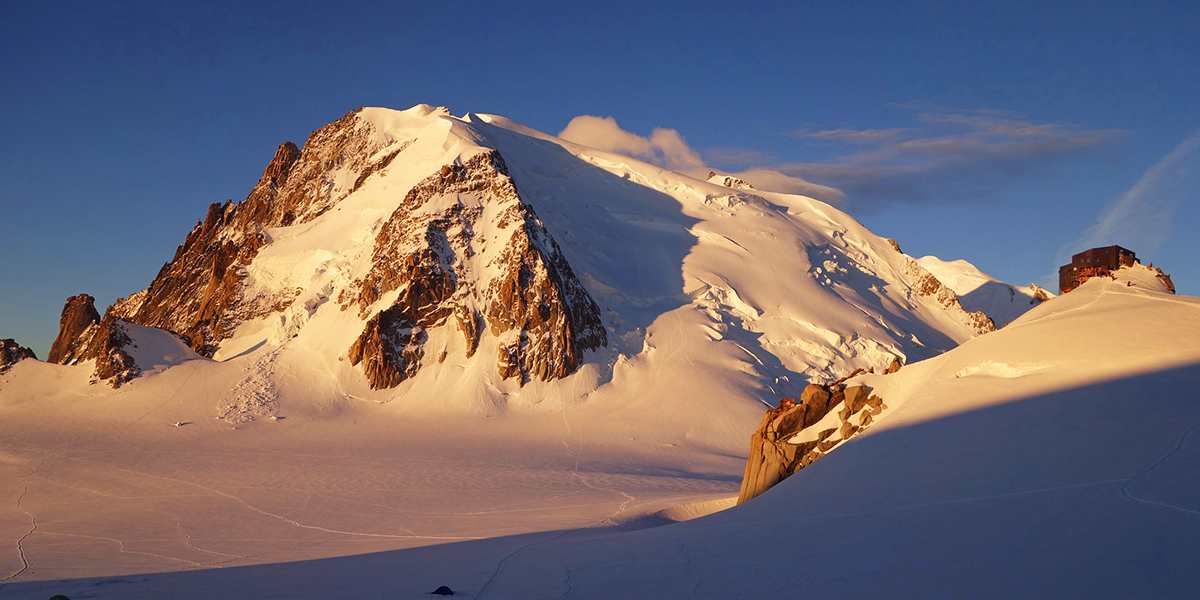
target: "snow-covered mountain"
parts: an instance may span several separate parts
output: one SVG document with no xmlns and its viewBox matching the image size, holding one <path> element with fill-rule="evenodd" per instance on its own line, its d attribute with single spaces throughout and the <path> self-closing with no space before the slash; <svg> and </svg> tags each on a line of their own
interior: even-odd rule
<svg viewBox="0 0 1200 600">
<path fill-rule="evenodd" d="M 641 527 L 703 514 L 732 504 L 745 464 L 747 440 L 767 404 L 853 373 L 938 356 L 995 328 L 985 313 L 964 311 L 957 294 L 890 240 L 878 237 L 841 211 L 811 198 L 760 191 L 723 177 L 706 181 L 548 136 L 503 118 L 418 106 L 406 111 L 362 108 L 313 133 L 304 145 L 282 144 L 245 201 L 213 205 L 149 286 L 98 312 L 86 293 L 68 301 L 50 362 L 28 360 L 18 351 L 0 379 L 0 484 L 0 535 L 19 551 L 0 557 L 6 581 L 126 574 L 319 558 L 485 537 L 494 539 L 599 526 Z"/>
<path fill-rule="evenodd" d="M 620 156 L 568 143 L 491 115 L 452 116 L 445 110 L 422 105 L 405 111 L 363 108 L 313 133 L 303 148 L 284 143 L 245 202 L 213 205 L 147 289 L 116 302 L 107 316 L 184 335 L 199 354 L 219 360 L 276 352 L 277 359 L 303 353 L 347 396 L 381 400 L 436 393 L 477 408 L 537 404 L 549 391 L 573 402 L 613 381 L 615 370 L 652 371 L 660 376 L 691 378 L 686 369 L 659 364 L 650 355 L 716 345 L 725 349 L 722 364 L 705 370 L 771 397 L 789 393 L 796 385 L 939 353 L 993 328 L 986 315 L 964 311 L 953 293 L 918 263 L 831 206 L 803 197 L 757 191 L 730 177 L 701 181 Z M 525 383 L 568 380 L 569 385 L 539 385 L 526 393 Z"/>
</svg>

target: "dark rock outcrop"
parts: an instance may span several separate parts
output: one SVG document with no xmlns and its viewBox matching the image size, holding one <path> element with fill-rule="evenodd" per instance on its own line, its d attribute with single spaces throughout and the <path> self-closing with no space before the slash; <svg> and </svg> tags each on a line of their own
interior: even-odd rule
<svg viewBox="0 0 1200 600">
<path fill-rule="evenodd" d="M 15 340 L 11 339 L 0 339 L 0 373 L 7 371 L 11 366 L 24 359 L 36 359 L 34 352 L 30 349 L 19 345 Z"/>
<path fill-rule="evenodd" d="M 738 189 L 756 189 L 749 183 L 736 177 L 728 176 L 720 176 L 714 171 L 710 171 L 707 181 L 726 187 Z"/>
<path fill-rule="evenodd" d="M 816 460 L 836 446 L 870 426 L 874 418 L 887 406 L 864 385 L 846 387 L 842 382 L 862 372 L 858 371 L 830 385 L 809 384 L 803 391 L 799 402 L 785 397 L 778 407 L 769 409 L 751 438 L 750 451 L 738 499 L 739 504 L 750 500 Z M 830 414 L 837 413 L 836 421 Z"/>
<path fill-rule="evenodd" d="M 1154 267 L 1152 262 L 1148 267 L 1164 285 L 1170 293 L 1175 294 L 1176 290 L 1170 275 L 1163 272 L 1160 268 Z"/>
<path fill-rule="evenodd" d="M 377 234 L 370 270 L 338 297 L 343 308 L 355 307 L 364 318 L 384 295 L 398 291 L 397 299 L 370 320 L 348 354 L 353 365 L 365 360 L 364 369 L 373 388 L 392 387 L 416 373 L 423 355 L 424 329 L 437 327 L 453 316 L 466 341 L 468 357 L 475 352 L 483 327 L 502 340 L 496 365 L 503 378 L 548 380 L 565 376 L 576 370 L 584 351 L 608 343 L 598 310 L 531 206 L 523 202 L 500 154 L 490 149 L 460 164 L 448 165 L 415 186 Z M 475 196 L 480 204 L 454 203 L 433 212 L 422 208 L 433 199 L 456 196 Z M 499 233 L 500 251 L 482 257 L 480 231 Z M 485 211 L 495 216 L 485 222 Z"/>
<path fill-rule="evenodd" d="M 418 323 L 410 317 L 409 305 L 394 305 L 369 319 L 363 332 L 349 350 L 348 355 L 352 365 L 358 365 L 361 361 L 365 373 L 374 388 L 390 388 L 415 375 L 420 366 L 426 334 Z"/>
<path fill-rule="evenodd" d="M 93 378 L 104 380 L 116 388 L 140 375 L 143 370 L 126 350 L 133 342 L 128 331 L 129 320 L 117 316 L 122 303 L 137 302 L 137 295 L 119 301 L 100 318 L 94 307 L 94 299 L 86 293 L 67 299 L 60 322 L 60 331 L 49 354 L 56 359 L 46 361 L 66 365 L 72 365 L 95 360 Z M 185 344 L 189 340 L 182 338 Z"/>
<path fill-rule="evenodd" d="M 86 342 L 85 333 L 102 319 L 94 306 L 94 298 L 86 294 L 81 294 L 67 299 L 60 318 L 60 328 L 47 357 L 47 362 L 59 364 L 68 364 L 78 359 L 81 343 Z"/>
<path fill-rule="evenodd" d="M 117 388 L 141 374 L 142 370 L 125 348 L 132 343 L 126 327 L 128 321 L 115 317 L 109 311 L 94 328 L 94 332 L 83 348 L 77 362 L 96 360 L 93 378 L 108 381 L 113 388 Z"/>
</svg>

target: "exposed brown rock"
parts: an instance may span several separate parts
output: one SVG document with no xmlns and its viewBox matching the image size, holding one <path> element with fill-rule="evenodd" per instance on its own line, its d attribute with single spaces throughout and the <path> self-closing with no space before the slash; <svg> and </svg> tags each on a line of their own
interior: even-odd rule
<svg viewBox="0 0 1200 600">
<path fill-rule="evenodd" d="M 1030 287 L 1033 292 L 1033 295 L 1030 301 L 1030 304 L 1038 304 L 1052 298 L 1046 290 L 1032 283 Z"/>
<path fill-rule="evenodd" d="M 709 181 L 726 187 L 738 189 L 755 189 L 750 183 L 738 178 L 730 176 L 720 176 L 711 170 L 708 179 Z"/>
<path fill-rule="evenodd" d="M 837 429 L 828 429 L 821 432 L 816 440 L 793 445 L 787 441 L 796 434 L 820 421 L 830 410 L 845 398 L 844 392 L 840 385 L 827 386 L 818 384 L 809 384 L 802 393 L 799 403 L 789 398 L 782 399 L 779 406 L 768 410 L 759 427 L 751 437 L 751 450 L 739 495 L 739 503 L 752 499 L 812 461 L 804 462 L 804 457 L 820 452 L 825 439 L 834 434 Z"/>
<path fill-rule="evenodd" d="M 370 271 L 337 299 L 345 307 L 356 306 L 364 319 L 383 295 L 399 290 L 399 295 L 387 310 L 399 310 L 411 323 L 426 328 L 438 326 L 452 314 L 467 343 L 468 356 L 473 355 L 484 327 L 501 340 L 496 365 L 501 377 L 546 380 L 564 377 L 576 369 L 584 351 L 607 344 L 598 308 L 576 277 L 555 242 L 529 205 L 523 202 L 499 152 L 485 151 L 461 164 L 447 165 L 415 186 L 377 234 Z M 489 260 L 493 268 L 487 275 L 472 272 L 467 261 L 479 252 L 475 231 L 484 229 L 499 230 L 504 241 L 501 251 Z M 448 195 L 471 195 L 501 208 L 494 223 L 483 223 L 483 210 L 456 203 L 439 213 L 418 210 L 430 200 Z M 388 373 L 387 377 L 367 375 L 373 388 L 391 387 L 416 373 L 421 355 L 415 352 L 402 363 L 375 373 Z M 370 323 L 363 336 L 373 337 Z M 399 354 L 380 355 L 384 361 Z"/>
<path fill-rule="evenodd" d="M 1160 268 L 1154 267 L 1152 264 L 1148 267 L 1155 273 L 1157 278 L 1164 284 L 1170 293 L 1175 294 L 1176 290 L 1170 275 L 1165 273 Z"/>
<path fill-rule="evenodd" d="M 903 253 L 897 241 L 891 238 L 885 238 L 888 243 L 899 253 L 903 254 Z"/>
<path fill-rule="evenodd" d="M 110 311 L 96 326 L 92 335 L 76 362 L 82 362 L 95 359 L 96 363 L 93 375 L 96 379 L 105 380 L 114 388 L 118 388 L 123 384 L 138 376 L 143 371 L 125 349 L 131 342 L 126 326 L 128 321 L 115 317 Z"/>
<path fill-rule="evenodd" d="M 965 317 L 964 322 L 978 334 L 988 333 L 997 330 L 991 318 L 981 311 L 968 312 L 961 305 L 956 293 L 945 285 L 927 270 L 922 267 L 913 258 L 905 256 L 906 274 L 911 278 L 910 285 L 912 292 L 919 296 L 933 297 L 938 303 L 948 310 L 954 312 L 960 311 Z"/>
<path fill-rule="evenodd" d="M 845 393 L 845 404 L 849 409 L 851 413 L 858 413 L 866 403 L 869 394 L 869 390 L 864 384 L 846 388 Z"/>
<path fill-rule="evenodd" d="M 86 294 L 80 294 L 67 299 L 60 318 L 60 329 L 47 357 L 47 362 L 59 364 L 69 364 L 77 358 L 79 353 L 81 344 L 87 341 L 84 334 L 94 325 L 102 319 L 94 306 L 94 298 Z"/>
<path fill-rule="evenodd" d="M 15 340 L 11 339 L 0 339 L 0 373 L 7 371 L 11 366 L 24 359 L 36 359 L 34 352 L 30 349 L 19 345 Z"/>
<path fill-rule="evenodd" d="M 336 187 L 334 176 L 343 170 L 377 172 L 387 164 L 367 164 L 370 157 L 379 149 L 371 134 L 371 128 L 353 112 L 311 134 L 302 150 L 289 141 L 279 147 L 256 187 L 242 203 L 210 204 L 204 220 L 194 227 L 169 263 L 165 264 L 147 290 L 113 304 L 114 316 L 144 325 L 161 328 L 185 337 L 198 353 L 212 357 L 221 341 L 229 337 L 240 323 L 287 308 L 296 297 L 299 290 L 274 290 L 256 293 L 244 287 L 245 269 L 269 240 L 264 230 L 307 222 L 333 207 L 351 191 Z M 384 163 L 394 158 L 402 148 L 385 156 Z"/>
<path fill-rule="evenodd" d="M 348 355 L 352 365 L 363 363 L 364 371 L 374 388 L 389 388 L 395 386 L 416 373 L 423 355 L 422 345 L 426 336 L 424 330 L 405 312 L 408 307 L 403 305 L 395 305 L 390 308 L 380 312 L 369 320 L 364 331 L 350 349 Z"/>
<path fill-rule="evenodd" d="M 748 501 L 799 470 L 811 464 L 842 442 L 856 435 L 873 423 L 886 407 L 878 396 L 871 395 L 866 385 L 844 386 L 843 382 L 857 373 L 829 385 L 811 384 L 805 388 L 798 403 L 785 397 L 779 406 L 768 410 L 758 428 L 751 436 L 750 453 L 740 489 L 738 503 Z M 789 442 L 799 433 L 815 425 L 832 410 L 836 410 L 841 423 L 839 427 L 822 429 L 814 438 L 807 433 L 802 439 L 811 440 L 800 443 Z"/>
<path fill-rule="evenodd" d="M 117 312 L 110 308 L 102 319 L 95 311 L 93 297 L 83 294 L 67 299 L 60 322 L 60 331 L 49 354 L 55 359 L 46 361 L 59 364 L 72 365 L 92 360 L 96 361 L 93 377 L 108 381 L 115 389 L 140 374 L 142 370 L 124 349 L 131 341 L 125 326 L 129 321 L 117 316 Z M 137 301 L 136 295 L 128 299 L 123 299 L 117 302 L 129 307 Z"/>
<path fill-rule="evenodd" d="M 885 375 L 889 375 L 899 371 L 902 366 L 899 357 L 894 357 L 892 361 L 884 372 Z"/>
</svg>

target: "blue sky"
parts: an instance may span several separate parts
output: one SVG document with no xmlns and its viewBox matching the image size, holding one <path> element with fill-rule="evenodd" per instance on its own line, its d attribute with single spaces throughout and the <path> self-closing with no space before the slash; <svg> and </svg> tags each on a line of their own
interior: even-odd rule
<svg viewBox="0 0 1200 600">
<path fill-rule="evenodd" d="M 211 3 L 182 8 L 153 3 L 5 3 L 0 12 L 0 178 L 0 231 L 5 249 L 0 266 L 0 337 L 15 337 L 45 357 L 65 298 L 83 291 L 97 297 L 99 307 L 147 285 L 211 202 L 245 197 L 282 140 L 303 141 L 309 132 L 361 105 L 406 108 L 419 102 L 500 115 L 555 134 L 580 114 L 613 118 L 625 132 L 648 137 L 656 128 L 674 130 L 705 166 L 733 172 L 766 168 L 839 190 L 842 206 L 877 233 L 896 238 L 908 254 L 967 259 L 994 276 L 1015 283 L 1043 282 L 1079 242 L 1121 243 L 1173 274 L 1181 293 L 1200 294 L 1200 253 L 1194 240 L 1200 225 L 1200 109 L 1200 2 L 1063 2 L 1052 3 L 868 2 L 765 3 L 744 8 L 728 3 L 596 3 L 581 8 L 563 3 Z"/>
</svg>

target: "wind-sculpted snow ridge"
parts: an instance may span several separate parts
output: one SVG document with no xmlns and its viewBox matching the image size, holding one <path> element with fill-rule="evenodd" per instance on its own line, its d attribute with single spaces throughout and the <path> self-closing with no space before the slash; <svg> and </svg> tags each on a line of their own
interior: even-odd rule
<svg viewBox="0 0 1200 600">
<path fill-rule="evenodd" d="M 981 312 L 990 317 L 997 327 L 1002 327 L 1055 295 L 1035 284 L 1027 286 L 1018 286 L 1006 283 L 989 276 L 965 260 L 945 261 L 933 256 L 926 256 L 915 260 L 918 264 L 954 292 L 965 310 Z"/>
<path fill-rule="evenodd" d="M 530 206 L 522 201 L 500 154 L 493 150 L 478 154 L 461 164 L 449 165 L 413 187 L 379 232 L 372 255 L 371 270 L 339 295 L 344 308 L 354 304 L 363 317 L 386 292 L 401 290 L 392 305 L 373 316 L 348 354 L 352 365 L 362 363 L 373 388 L 393 387 L 416 373 L 421 361 L 427 329 L 441 325 L 452 315 L 464 338 L 468 359 L 478 348 L 481 320 L 501 342 L 496 365 L 502 378 L 550 380 L 565 377 L 577 368 L 583 352 L 608 343 L 597 306 L 577 279 L 558 247 Z"/>
</svg>

